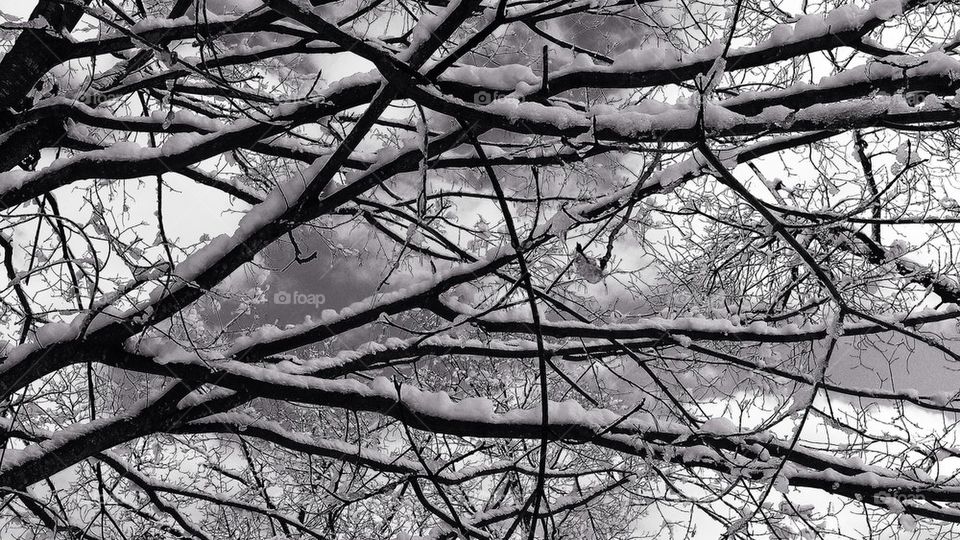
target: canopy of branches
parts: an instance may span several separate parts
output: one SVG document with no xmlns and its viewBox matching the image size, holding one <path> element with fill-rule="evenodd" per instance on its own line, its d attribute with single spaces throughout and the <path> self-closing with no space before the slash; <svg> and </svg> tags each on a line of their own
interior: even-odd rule
<svg viewBox="0 0 960 540">
<path fill-rule="evenodd" d="M 29 539 L 678 538 L 951 538 L 960 522 L 960 320 L 958 164 L 960 113 L 960 26 L 953 0 L 359 0 L 13 0 L 0 3 L 0 441 L 0 537 Z"/>
</svg>

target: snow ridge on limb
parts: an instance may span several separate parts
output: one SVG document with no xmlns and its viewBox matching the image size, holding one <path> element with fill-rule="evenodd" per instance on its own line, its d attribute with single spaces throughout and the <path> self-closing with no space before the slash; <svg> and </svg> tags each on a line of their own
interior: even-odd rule
<svg viewBox="0 0 960 540">
<path fill-rule="evenodd" d="M 942 485 L 934 486 L 898 477 L 894 471 L 865 465 L 861 460 L 845 459 L 800 446 L 790 446 L 768 433 L 738 434 L 727 420 L 708 422 L 697 432 L 653 418 L 642 419 L 635 417 L 624 420 L 622 416 L 609 410 L 586 410 L 573 400 L 562 403 L 550 403 L 550 432 L 561 440 L 586 440 L 615 450 L 663 459 L 694 468 L 709 468 L 761 479 L 773 467 L 764 464 L 770 456 L 787 458 L 794 464 L 785 473 L 791 485 L 823 488 L 828 485 L 830 492 L 871 502 L 876 494 L 900 494 L 930 501 L 960 502 L 960 485 Z M 443 392 L 425 392 L 409 386 L 397 387 L 386 379 L 378 378 L 368 385 L 352 381 L 295 382 L 291 377 L 283 391 L 291 393 L 294 400 L 302 399 L 355 410 L 379 410 L 396 418 L 415 417 L 414 428 L 466 437 L 539 438 L 540 419 L 537 408 L 496 413 L 491 403 L 476 399 L 453 401 Z M 408 474 L 419 469 L 413 462 L 397 461 L 372 451 L 357 452 L 356 446 L 336 441 L 322 441 L 289 432 L 276 424 L 230 413 L 187 423 L 173 430 L 186 433 L 218 431 L 229 425 L 253 430 L 252 435 L 286 445 L 308 447 L 313 452 L 355 460 L 379 470 Z M 71 444 L 71 440 L 88 439 L 104 426 L 83 426 L 41 437 L 61 445 Z M 36 453 L 33 449 L 50 443 L 40 442 L 2 469 L 0 478 L 17 470 Z M 495 465 L 486 470 L 473 469 L 445 479 L 453 483 L 495 471 L 501 466 Z M 275 386 L 283 377 L 273 378 L 264 376 L 261 380 L 273 383 L 263 388 Z M 933 510 L 920 505 L 917 511 L 929 513 Z M 96 449 L 88 447 L 89 457 L 95 457 Z M 719 453 L 731 452 L 731 458 L 722 458 Z"/>
</svg>

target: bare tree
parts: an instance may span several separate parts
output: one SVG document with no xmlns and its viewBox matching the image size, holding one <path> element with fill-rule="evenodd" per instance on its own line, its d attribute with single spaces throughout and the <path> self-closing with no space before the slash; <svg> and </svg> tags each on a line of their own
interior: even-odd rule
<svg viewBox="0 0 960 540">
<path fill-rule="evenodd" d="M 0 329 L 6 342 L 0 367 L 0 536 L 7 538 L 639 538 L 670 537 L 777 538 L 954 537 L 960 518 L 960 375 L 957 187 L 960 66 L 956 2 L 911 0 L 835 1 L 461 0 L 40 0 L 35 7 L 0 1 L 0 243 L 3 259 Z"/>
</svg>

